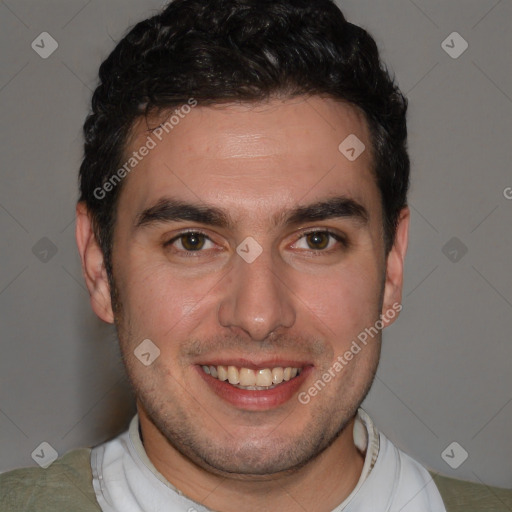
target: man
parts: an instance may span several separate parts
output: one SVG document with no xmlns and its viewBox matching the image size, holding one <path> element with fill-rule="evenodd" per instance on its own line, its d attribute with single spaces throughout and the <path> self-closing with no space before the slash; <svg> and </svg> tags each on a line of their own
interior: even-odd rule
<svg viewBox="0 0 512 512">
<path fill-rule="evenodd" d="M 80 172 L 81 196 L 77 209 L 77 241 L 93 309 L 100 318 L 116 325 L 125 366 L 137 398 L 137 415 L 124 435 L 92 449 L 71 452 L 45 470 L 20 470 L 1 477 L 6 510 L 201 511 L 209 510 L 362 511 L 445 511 L 445 505 L 431 474 L 381 435 L 361 407 L 377 370 L 382 330 L 399 315 L 409 219 L 406 197 L 410 165 L 406 149 L 406 101 L 381 65 L 375 43 L 365 31 L 347 22 L 330 0 L 175 0 L 160 14 L 135 26 L 104 62 L 85 127 L 85 155 Z M 468 510 L 467 494 L 476 488 L 436 477 L 449 510 Z M 505 491 L 489 492 L 477 510 L 512 503 Z"/>
</svg>

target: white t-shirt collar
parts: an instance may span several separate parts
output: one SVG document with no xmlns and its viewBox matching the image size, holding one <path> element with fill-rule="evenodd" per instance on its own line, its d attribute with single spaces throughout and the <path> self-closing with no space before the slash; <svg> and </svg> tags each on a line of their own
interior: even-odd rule
<svg viewBox="0 0 512 512">
<path fill-rule="evenodd" d="M 354 443 L 365 456 L 363 468 L 359 481 L 349 496 L 331 512 L 386 512 L 390 511 L 413 512 L 446 512 L 441 498 L 431 477 L 421 465 L 399 450 L 382 434 L 378 432 L 367 413 L 360 408 L 354 426 Z M 188 498 L 159 473 L 147 456 L 140 438 L 138 417 L 134 416 L 128 430 L 116 438 L 93 449 L 91 455 L 94 488 L 98 502 L 104 512 L 152 512 L 156 511 L 189 512 L 211 512 L 210 510 Z"/>
</svg>

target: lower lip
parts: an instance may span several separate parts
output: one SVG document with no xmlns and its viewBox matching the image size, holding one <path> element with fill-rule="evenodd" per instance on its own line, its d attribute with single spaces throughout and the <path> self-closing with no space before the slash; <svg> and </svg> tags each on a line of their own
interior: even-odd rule
<svg viewBox="0 0 512 512">
<path fill-rule="evenodd" d="M 200 366 L 196 366 L 196 368 L 202 378 L 219 397 L 238 408 L 248 410 L 258 411 L 272 409 L 284 404 L 290 400 L 296 393 L 305 380 L 312 367 L 306 366 L 299 375 L 288 381 L 284 381 L 272 389 L 264 390 L 247 390 L 238 388 L 230 384 L 226 381 L 221 381 L 205 373 Z"/>
</svg>

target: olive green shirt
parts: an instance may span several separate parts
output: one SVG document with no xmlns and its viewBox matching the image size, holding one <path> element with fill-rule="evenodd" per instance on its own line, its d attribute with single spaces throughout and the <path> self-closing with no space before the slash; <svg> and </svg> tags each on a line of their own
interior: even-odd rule
<svg viewBox="0 0 512 512">
<path fill-rule="evenodd" d="M 0 512 L 101 512 L 92 484 L 92 474 L 90 460 L 90 449 L 80 449 L 69 452 L 46 469 L 33 467 L 15 470 L 0 475 Z M 430 472 L 444 501 L 447 512 L 512 512 L 512 490 L 504 489 L 452 479 Z"/>
</svg>

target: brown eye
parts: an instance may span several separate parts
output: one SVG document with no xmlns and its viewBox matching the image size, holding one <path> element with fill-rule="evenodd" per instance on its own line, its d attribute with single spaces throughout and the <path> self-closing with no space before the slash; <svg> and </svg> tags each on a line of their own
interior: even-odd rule
<svg viewBox="0 0 512 512">
<path fill-rule="evenodd" d="M 292 248 L 311 252 L 319 254 L 324 253 L 329 253 L 333 251 L 348 248 L 348 243 L 344 236 L 327 230 L 319 230 L 315 231 L 312 231 L 305 233 L 293 244 Z"/>
<path fill-rule="evenodd" d="M 321 250 L 326 248 L 329 244 L 331 236 L 328 232 L 313 232 L 308 234 L 307 234 L 305 238 L 309 248 L 315 250 Z"/>
<path fill-rule="evenodd" d="M 200 233 L 188 232 L 190 233 L 185 233 L 180 236 L 179 239 L 183 248 L 188 251 L 197 251 L 203 248 L 206 240 L 206 236 Z"/>
</svg>

